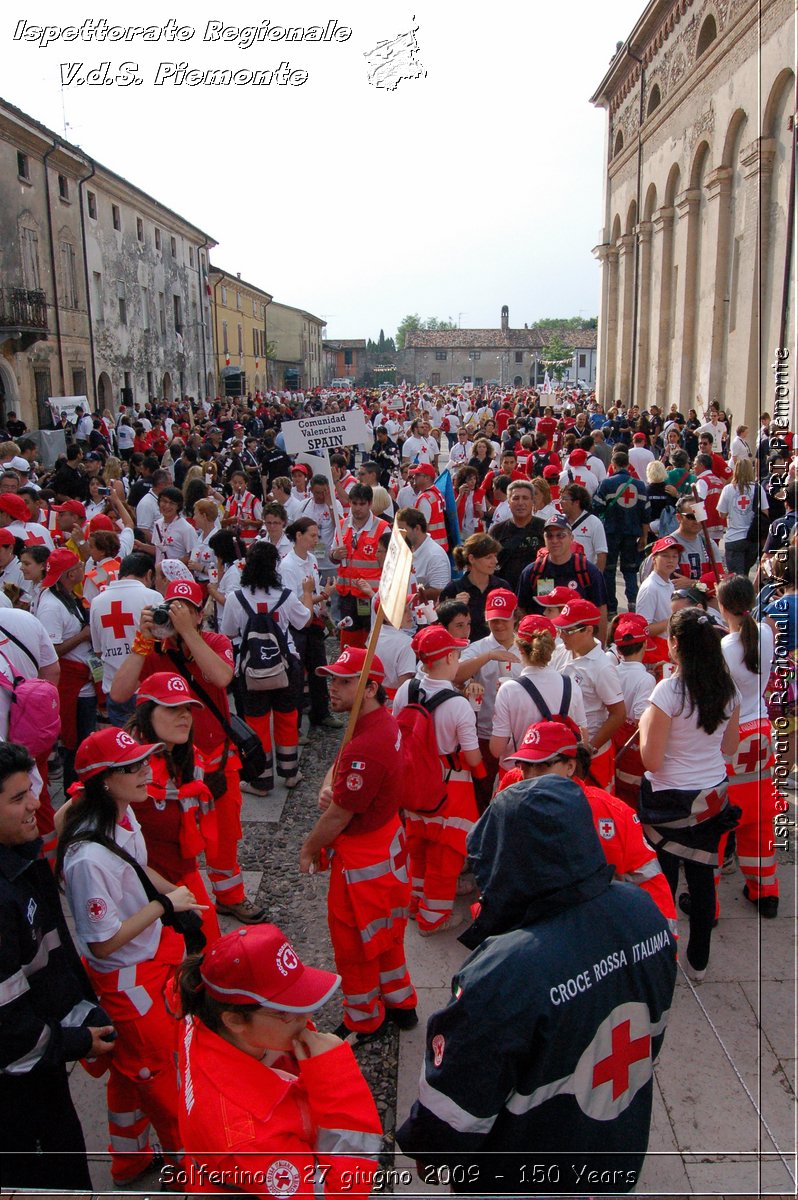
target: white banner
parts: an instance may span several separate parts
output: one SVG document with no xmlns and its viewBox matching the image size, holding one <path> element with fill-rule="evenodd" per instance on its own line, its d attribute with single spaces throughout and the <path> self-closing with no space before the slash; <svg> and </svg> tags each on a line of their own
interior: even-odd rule
<svg viewBox="0 0 798 1200">
<path fill-rule="evenodd" d="M 292 454 L 322 450 L 333 450 L 347 446 L 354 446 L 370 444 L 370 437 L 363 412 L 360 408 L 343 413 L 334 413 L 284 422 L 281 428 L 287 453 Z"/>
<path fill-rule="evenodd" d="M 380 600 L 386 620 L 395 628 L 400 628 L 407 602 L 407 592 L 412 566 L 412 552 L 396 525 L 394 524 L 380 580 L 379 589 Z"/>
</svg>

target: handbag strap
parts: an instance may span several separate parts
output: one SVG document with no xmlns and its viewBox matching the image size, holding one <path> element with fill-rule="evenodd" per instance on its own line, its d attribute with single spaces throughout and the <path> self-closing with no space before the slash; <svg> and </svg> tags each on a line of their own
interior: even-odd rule
<svg viewBox="0 0 798 1200">
<path fill-rule="evenodd" d="M 7 638 L 16 644 L 26 655 L 30 659 L 38 674 L 39 668 L 39 664 L 29 648 L 18 638 L 12 633 L 6 629 L 0 624 L 0 633 L 4 634 Z"/>
<path fill-rule="evenodd" d="M 196 678 L 188 671 L 185 657 L 181 653 L 170 648 L 167 653 L 182 677 L 197 694 L 206 706 L 216 718 L 224 730 L 227 737 L 234 742 L 235 738 L 232 726 L 222 712 Z"/>
<path fill-rule="evenodd" d="M 142 886 L 148 901 L 159 900 L 161 895 L 137 860 L 114 841 L 101 834 L 96 834 L 90 839 L 100 845 L 124 861 L 133 868 Z"/>
</svg>

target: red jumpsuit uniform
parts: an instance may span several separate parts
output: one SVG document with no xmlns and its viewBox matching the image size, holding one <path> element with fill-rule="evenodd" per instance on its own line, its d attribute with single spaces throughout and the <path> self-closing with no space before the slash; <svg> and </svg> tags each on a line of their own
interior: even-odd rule
<svg viewBox="0 0 798 1200">
<path fill-rule="evenodd" d="M 178 786 L 170 776 L 164 756 L 155 754 L 150 760 L 151 777 L 146 801 L 132 805 L 147 845 L 148 865 L 176 886 L 187 886 L 200 904 L 207 906 L 202 915 L 203 931 L 209 944 L 221 936 L 218 920 L 197 865 L 197 856 L 203 852 L 213 858 L 216 852 L 217 824 L 213 798 L 203 779 L 205 764 L 200 752 L 195 750 L 195 777 L 190 783 Z"/>
<path fill-rule="evenodd" d="M 404 936 L 409 911 L 410 891 L 404 830 L 398 816 L 403 790 L 399 728 L 388 710 L 382 707 L 359 717 L 354 735 L 339 756 L 333 782 L 333 803 L 355 814 L 332 845 L 331 876 L 328 898 L 328 919 L 337 970 L 342 978 L 344 1020 L 348 1028 L 368 1033 L 382 1025 L 386 1008 L 415 1008 L 417 999 L 405 961 Z"/>
<path fill-rule="evenodd" d="M 381 1142 L 381 1127 L 374 1101 L 357 1065 L 351 1047 L 345 1043 L 326 1053 L 297 1062 L 290 1054 L 275 1056 L 272 1066 L 237 1049 L 195 1019 L 187 1017 L 180 1046 L 180 1080 L 179 1124 L 192 1193 L 225 1192 L 253 1195 L 264 1198 L 293 1196 L 333 1200 L 367 1197 L 372 1190 Z"/>
<path fill-rule="evenodd" d="M 774 819 L 777 811 L 787 811 L 778 796 L 773 779 L 775 756 L 771 726 L 766 717 L 741 724 L 738 749 L 727 765 L 729 803 L 741 807 L 742 815 L 736 830 L 736 848 L 739 866 L 746 880 L 749 898 L 753 901 L 769 896 L 779 897 L 779 887 L 774 836 Z M 719 866 L 716 872 L 716 886 L 719 878 L 727 838 L 723 837 L 719 850 Z M 716 916 L 720 914 L 716 902 Z"/>
<path fill-rule="evenodd" d="M 192 694 L 204 704 L 194 717 L 194 744 L 204 757 L 206 773 L 224 770 L 226 785 L 225 792 L 216 800 L 217 838 L 215 855 L 207 857 L 207 868 L 216 901 L 226 905 L 240 904 L 245 898 L 243 879 L 237 857 L 238 842 L 242 834 L 240 814 L 242 805 L 239 772 L 241 763 L 222 726 L 204 703 L 203 698 L 192 689 Z M 167 651 L 174 644 L 168 640 L 156 644 L 156 648 L 146 657 L 141 675 L 142 680 L 157 672 L 166 671 L 173 673 L 178 669 Z M 225 718 L 229 720 L 229 705 L 226 690 L 210 683 L 203 675 L 193 660 L 187 660 L 187 668 L 190 678 L 196 678 Z M 202 632 L 203 641 L 229 665 L 234 664 L 231 640 L 221 634 Z"/>
</svg>

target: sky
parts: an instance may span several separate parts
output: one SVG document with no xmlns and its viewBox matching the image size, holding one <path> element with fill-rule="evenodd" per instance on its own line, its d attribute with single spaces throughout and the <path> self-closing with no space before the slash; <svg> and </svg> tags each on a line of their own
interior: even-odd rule
<svg viewBox="0 0 798 1200">
<path fill-rule="evenodd" d="M 435 0 L 294 4 L 213 6 L 203 1 L 180 9 L 146 3 L 106 10 L 49 1 L 9 11 L 0 20 L 0 95 L 188 219 L 218 242 L 210 261 L 326 321 L 329 338 L 392 336 L 405 313 L 453 320 L 464 328 L 498 327 L 501 305 L 508 304 L 512 328 L 550 316 L 598 315 L 599 269 L 591 250 L 601 239 L 606 114 L 589 104 L 618 42 L 626 39 L 645 6 L 642 0 L 570 0 L 567 4 L 481 5 Z M 370 51 L 415 27 L 422 77 L 402 79 L 392 91 L 369 83 Z M 193 70 L 276 71 L 286 61 L 301 83 L 239 86 L 177 84 L 176 63 Z M 159 26 L 159 41 L 69 40 L 63 29 L 103 18 L 112 26 Z M 256 41 L 247 49 L 245 28 L 351 29 L 328 41 Z M 76 83 L 102 62 L 110 63 L 111 84 Z M 168 21 L 192 37 L 167 41 Z M 47 46 L 34 27 L 51 27 Z M 123 86 L 118 80 L 136 75 L 142 83 Z"/>
</svg>

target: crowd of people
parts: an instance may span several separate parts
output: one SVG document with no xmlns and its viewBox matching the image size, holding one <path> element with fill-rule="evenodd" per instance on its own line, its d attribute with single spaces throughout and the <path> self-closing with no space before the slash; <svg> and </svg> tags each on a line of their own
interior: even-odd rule
<svg viewBox="0 0 798 1200">
<path fill-rule="evenodd" d="M 1 1137 L 5 1180 L 17 1187 L 91 1189 L 81 1129 L 70 1100 L 65 1066 L 77 1059 L 106 1082 L 112 1178 L 129 1186 L 161 1151 L 178 1191 L 236 1190 L 265 1196 L 369 1194 L 383 1130 L 352 1046 L 418 1024 L 417 997 L 403 949 L 409 920 L 423 939 L 457 929 L 469 951 L 449 1005 L 430 1020 L 419 1098 L 396 1135 L 402 1149 L 453 1191 L 580 1191 L 573 1154 L 583 1155 L 585 1190 L 623 1192 L 635 1186 L 648 1142 L 654 1060 L 662 1044 L 677 968 L 677 910 L 690 920 L 678 961 L 694 987 L 709 970 L 720 871 L 740 871 L 744 897 L 763 920 L 778 917 L 778 835 L 796 788 L 797 457 L 792 433 L 763 414 L 755 436 L 721 409 L 604 408 L 587 390 L 433 389 L 406 387 L 149 404 L 61 421 L 66 450 L 50 468 L 13 413 L 0 446 L 0 1012 L 5 1031 L 0 1088 L 9 1120 Z M 306 966 L 257 897 L 246 896 L 240 864 L 242 792 L 256 798 L 301 785 L 300 753 L 321 728 L 342 731 L 349 726 L 319 793 L 320 816 L 301 844 L 298 872 L 329 872 L 328 922 L 337 974 Z M 356 408 L 366 416 L 369 440 L 312 461 L 285 451 L 284 423 Z M 388 547 L 398 531 L 413 554 L 402 621 L 382 625 L 379 590 Z M 333 1034 L 318 1031 L 312 1015 L 340 989 L 343 1018 Z M 545 1178 L 519 1177 L 519 1149 L 546 1165 Z M 73 917 L 77 952 L 65 924 L 59 888 Z M 221 935 L 219 915 L 234 918 L 236 932 Z M 470 897 L 470 923 L 458 912 L 457 897 Z"/>
</svg>

